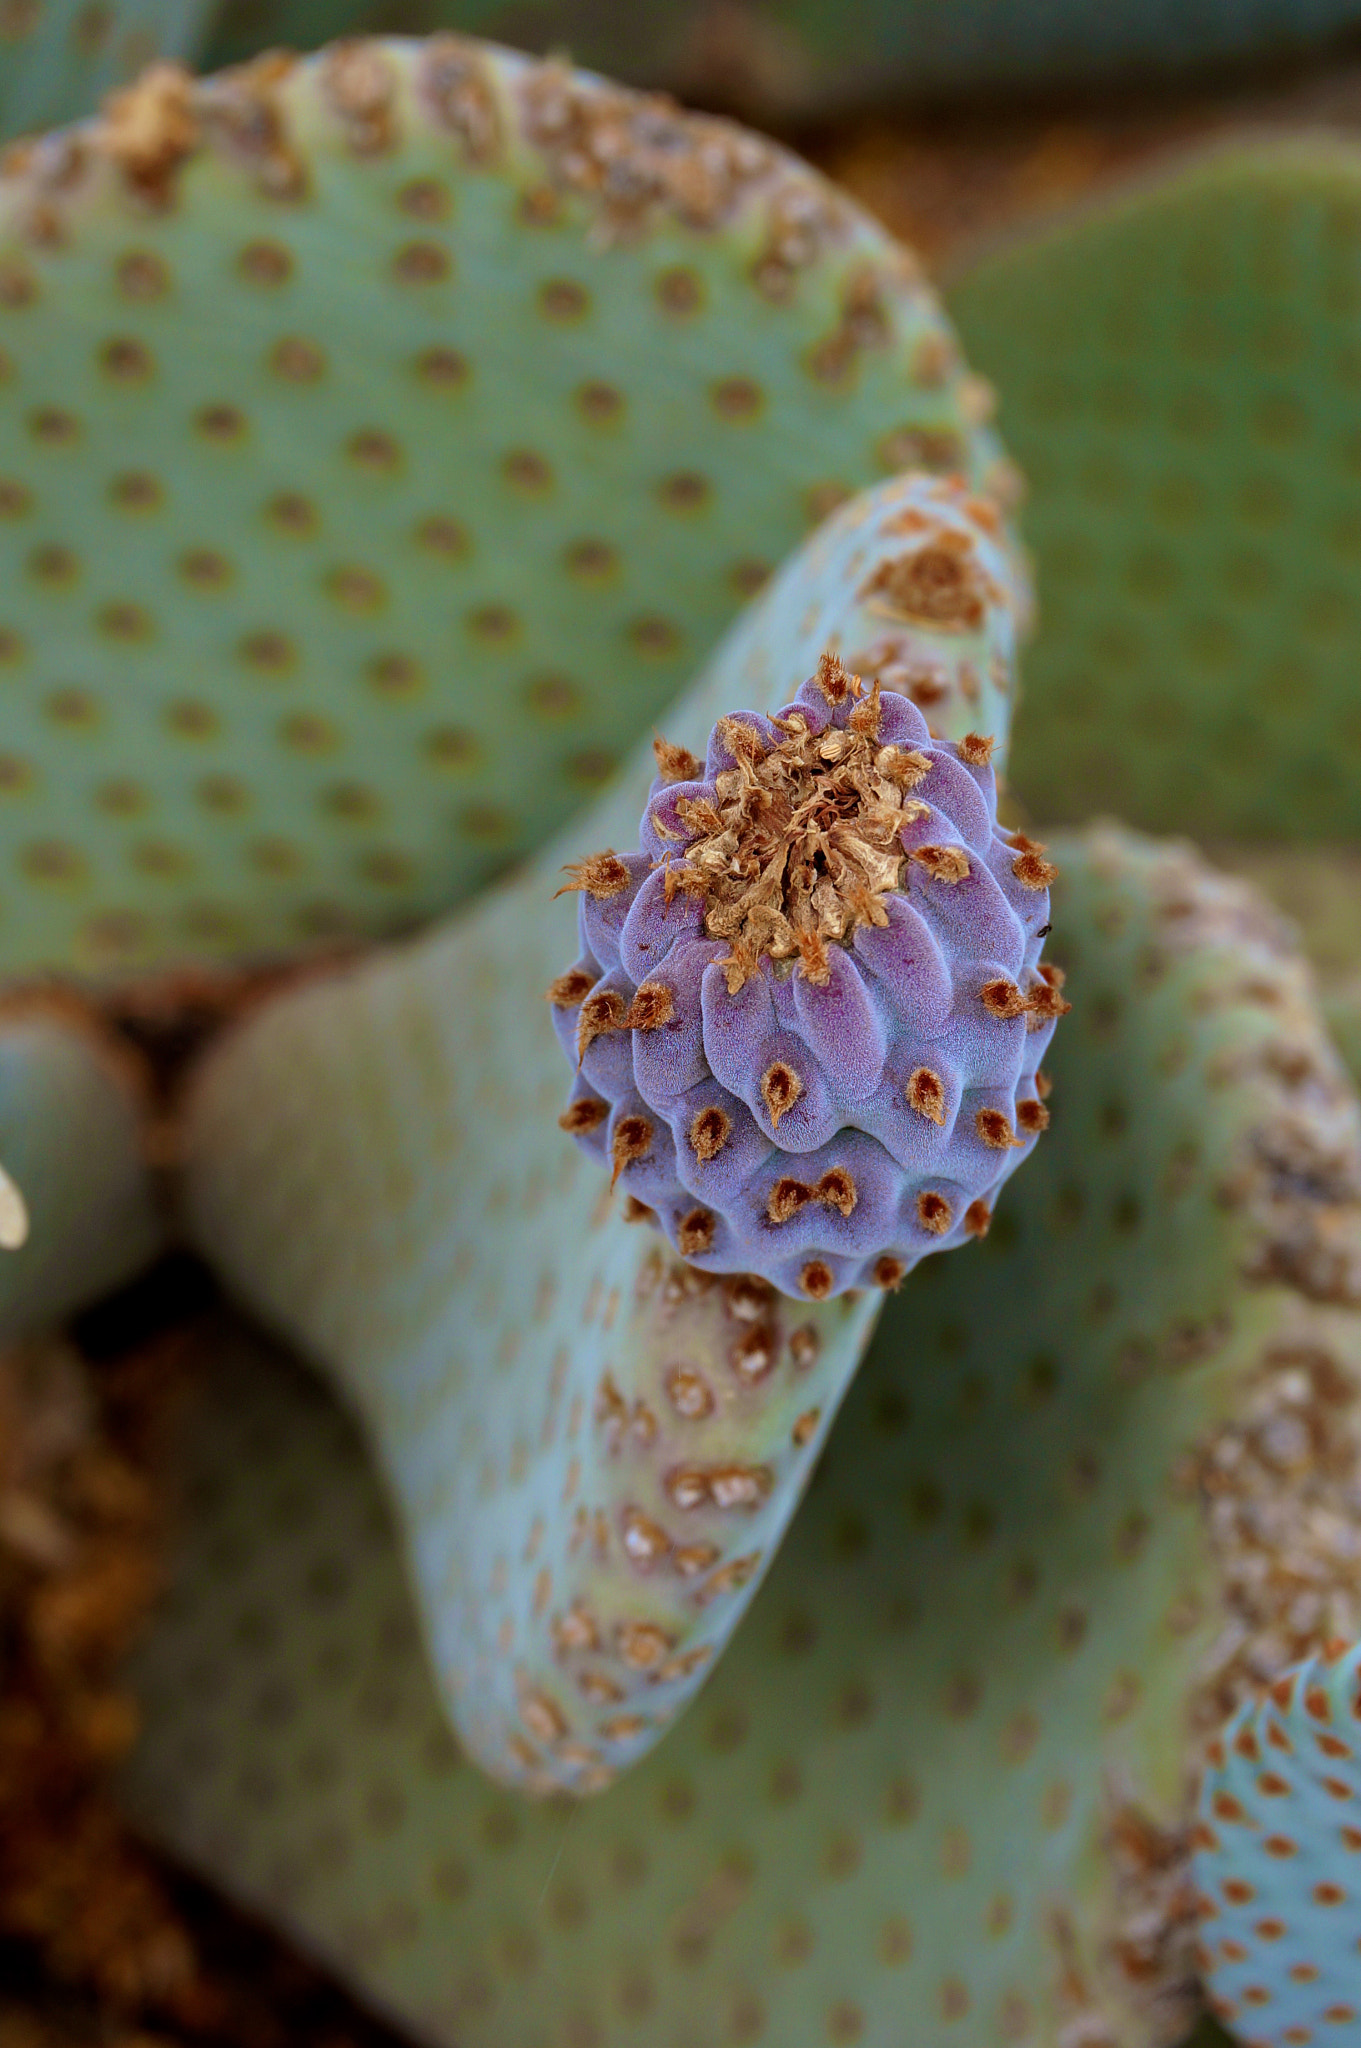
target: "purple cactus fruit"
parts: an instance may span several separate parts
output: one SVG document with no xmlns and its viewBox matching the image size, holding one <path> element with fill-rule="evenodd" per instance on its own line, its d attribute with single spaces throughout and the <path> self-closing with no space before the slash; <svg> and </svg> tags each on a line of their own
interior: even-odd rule
<svg viewBox="0 0 1361 2048">
<path fill-rule="evenodd" d="M 864 1283 L 893 1287 L 922 1256 L 986 1233 L 996 1192 L 1048 1122 L 1039 1062 L 1064 1003 L 1059 972 L 1039 965 L 1053 871 L 1038 844 L 998 829 L 991 740 L 972 734 L 956 745 L 934 739 L 908 697 L 863 684 L 827 654 L 792 704 L 773 717 L 740 711 L 717 721 L 704 765 L 661 739 L 637 854 L 599 853 L 568 871 L 579 901 L 580 960 L 548 991 L 559 1038 L 578 1076 L 562 1125 L 604 1163 L 685 1260 L 709 1271 L 758 1273 L 786 1293 L 822 1299 Z"/>
</svg>

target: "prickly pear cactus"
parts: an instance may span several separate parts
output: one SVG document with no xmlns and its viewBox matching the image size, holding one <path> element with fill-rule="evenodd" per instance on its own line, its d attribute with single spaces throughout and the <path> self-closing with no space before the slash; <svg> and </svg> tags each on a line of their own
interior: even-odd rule
<svg viewBox="0 0 1361 2048">
<path fill-rule="evenodd" d="M 809 116 L 885 96 L 926 102 L 1130 80 L 1131 74 L 1163 77 L 1244 60 L 1296 56 L 1357 24 L 1357 0 L 1223 0 L 1190 9 L 1169 0 L 1126 0 L 1097 9 L 1087 0 L 950 0 L 859 0 L 852 9 L 809 0 L 657 0 L 643 9 L 622 0 L 431 0 L 401 16 L 371 0 L 227 0 L 218 29 L 216 61 L 229 61 L 277 43 L 306 48 L 330 36 L 376 25 L 472 29 L 537 49 L 570 48 L 577 59 L 648 86 L 661 85 L 762 116 Z"/>
<path fill-rule="evenodd" d="M 198 1473 L 175 1595 L 136 1672 L 148 1726 L 126 1792 L 143 1825 L 303 1938 L 424 2040 L 477 2044 L 875 2043 L 1113 2042 L 1151 2048 L 1180 2039 L 1195 2005 L 1187 1764 L 1240 1698 L 1336 1629 L 1358 1631 L 1355 1546 L 1361 1335 L 1353 1309 L 1358 1117 L 1278 922 L 1259 900 L 1180 851 L 1109 833 L 1060 845 L 1054 916 L 1075 1009 L 1052 1046 L 1054 1125 L 978 1247 L 921 1266 L 890 1301 L 801 1515 L 726 1657 L 667 1742 L 600 1797 L 576 1806 L 519 1803 L 490 1787 L 450 1743 L 423 1663 L 396 1545 L 356 1444 L 320 1394 L 231 1335 L 193 1447 Z M 624 1420 L 607 1411 L 580 1429 L 629 1456 Z"/>
<path fill-rule="evenodd" d="M 188 1199 L 195 1239 L 244 1300 L 326 1366 L 365 1415 L 402 1511 L 437 1675 L 464 1743 L 496 1775 L 538 1787 L 596 1788 L 652 1745 L 707 1672 L 775 1552 L 883 1296 L 905 1267 L 895 1258 L 868 1295 L 841 1297 L 803 1262 L 788 1301 L 737 1259 L 724 1283 L 665 1261 L 631 1169 L 619 1190 L 559 1129 L 565 1079 L 551 1024 L 550 966 L 573 952 L 574 900 L 561 890 L 564 854 L 614 839 L 639 815 L 656 762 L 647 743 L 620 787 L 516 883 L 492 893 L 460 923 L 267 1006 L 206 1062 L 187 1109 Z M 1003 742 L 1019 592 L 987 507 L 955 486 L 904 480 L 851 503 L 791 559 L 668 720 L 677 748 L 696 743 L 731 706 L 779 707 L 828 647 L 878 649 L 885 673 L 920 679 L 947 731 L 977 718 Z M 988 667 L 972 670 L 952 617 L 903 612 L 903 595 L 933 545 L 986 596 Z M 982 1012 L 975 971 L 939 1030 L 996 1032 L 1009 1069 L 1048 1035 Z M 943 802 L 972 791 L 975 817 L 986 809 L 969 770 L 941 751 Z M 912 1254 L 946 1240 L 919 1222 Z M 1016 923 L 998 886 L 999 916 Z"/>
<path fill-rule="evenodd" d="M 1210 1747 L 1201 1795 L 1195 1869 L 1200 1890 L 1201 1966 L 1216 2011 L 1253 2048 L 1310 2048 L 1310 2044 L 1346 2040 L 1361 2022 L 1361 1988 L 1355 1903 L 1361 1830 L 1356 1824 L 1360 1790 L 1361 1648 L 1334 1641 L 1324 1653 L 1281 1674 L 1264 1697 L 1246 1702 Z M 1295 1445 L 1278 1429 L 1286 1453 L 1297 1463 L 1313 1449 L 1300 1443 L 1301 1417 L 1295 1421 Z"/>
<path fill-rule="evenodd" d="M 160 1248 L 164 1230 L 145 1157 L 139 1073 L 127 1055 L 119 1055 L 79 1007 L 49 993 L 0 1001 L 0 1345 L 38 1334 L 128 1278 Z"/>
<path fill-rule="evenodd" d="M 957 282 L 950 301 L 972 356 L 1006 394 L 1006 429 L 1031 485 L 1026 524 L 1045 604 L 1027 670 L 1027 716 L 1012 766 L 1019 795 L 1045 820 L 1109 811 L 1156 830 L 1193 828 L 1201 838 L 1345 840 L 1361 831 L 1361 729 L 1355 701 L 1356 565 L 1361 556 L 1361 443 L 1357 423 L 1361 153 L 1348 141 L 1314 138 L 1234 146 L 985 261 Z"/>
<path fill-rule="evenodd" d="M 105 0 L 97 8 L 76 0 L 8 0 L 0 13 L 0 142 L 92 113 L 105 96 L 130 82 L 157 59 L 193 59 L 216 10 L 211 0 Z"/>
<path fill-rule="evenodd" d="M 934 302 L 905 252 L 808 168 L 743 130 L 688 117 L 582 75 L 446 36 L 428 43 L 344 45 L 303 63 L 279 57 L 198 85 L 162 67 L 96 124 L 12 153 L 0 182 L 0 668 L 8 708 L 0 757 L 0 861 L 7 872 L 0 973 L 56 968 L 114 980 L 186 959 L 230 960 L 352 941 L 444 911 L 547 836 L 613 769 L 790 546 L 854 490 L 906 465 L 985 478 L 995 466 L 984 388 L 967 377 Z"/>
</svg>

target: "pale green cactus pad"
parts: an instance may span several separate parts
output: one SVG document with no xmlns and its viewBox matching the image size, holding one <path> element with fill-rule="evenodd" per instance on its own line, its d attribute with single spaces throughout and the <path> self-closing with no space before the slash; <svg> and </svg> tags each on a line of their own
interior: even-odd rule
<svg viewBox="0 0 1361 2048">
<path fill-rule="evenodd" d="M 1353 2040 L 1361 2023 L 1357 1903 L 1361 1866 L 1361 1647 L 1339 1642 L 1276 1680 L 1266 1697 L 1246 1703 L 1210 1747 L 1202 1788 L 1195 1872 L 1200 1890 L 1201 1966 L 1218 2014 L 1249 2048 L 1312 2048 Z"/>
<path fill-rule="evenodd" d="M 1358 23 L 1357 0 L 1221 0 L 1189 7 L 1174 0 L 1121 0 L 1106 6 L 1071 0 L 859 0 L 850 8 L 824 0 L 653 0 L 645 8 L 621 0 L 383 0 L 228 0 L 216 31 L 219 62 L 279 43 L 306 48 L 330 36 L 373 26 L 476 29 L 537 50 L 569 48 L 576 59 L 649 86 L 664 86 L 767 116 L 819 114 L 850 103 L 894 97 L 926 102 L 1097 83 L 1128 84 L 1132 75 L 1166 76 L 1248 59 L 1295 57 Z"/>
<path fill-rule="evenodd" d="M 0 1345 L 38 1334 L 132 1276 L 160 1247 L 164 1235 L 144 1155 L 143 1112 L 136 1071 L 71 1005 L 41 995 L 0 1004 Z"/>
<path fill-rule="evenodd" d="M 193 59 L 216 9 L 208 0 L 70 0 L 7 0 L 0 8 L 0 142 L 92 113 L 104 95 L 127 84 L 157 58 Z"/>
<path fill-rule="evenodd" d="M 910 465 L 983 476 L 993 463 L 985 389 L 965 376 L 948 329 L 908 255 L 808 168 L 745 131 L 668 112 L 601 82 L 446 37 L 426 43 L 351 45 L 300 64 L 278 59 L 196 86 L 163 67 L 104 122 L 17 154 L 0 187 L 0 666 L 7 710 L 0 762 L 0 974 L 57 966 L 113 979 L 176 961 L 286 952 L 403 927 L 451 905 L 545 838 L 612 770 L 769 571 L 834 504 L 877 477 Z"/>
<path fill-rule="evenodd" d="M 1260 900 L 1182 852 L 1109 833 L 1063 846 L 1055 912 L 1075 1008 L 1052 1048 L 1054 1125 L 978 1249 L 921 1266 L 889 1304 L 800 1516 L 726 1657 L 666 1742 L 598 1800 L 527 1805 L 498 1792 L 451 1745 L 421 1655 L 399 1555 L 357 1441 L 320 1392 L 229 1336 L 194 1441 L 195 1484 L 173 1597 L 135 1672 L 147 1726 L 126 1790 L 141 1823 L 241 1897 L 276 1917 L 424 2040 L 467 2048 L 862 2044 L 1100 2041 L 1156 2048 L 1180 2038 L 1194 2010 L 1185 1802 L 1189 1756 L 1249 1687 L 1355 1617 L 1358 1319 L 1340 1300 L 1354 1289 L 1358 1111 L 1313 1015 L 1303 974 Z M 1286 1413 L 1313 1431 L 1314 1458 L 1274 1463 L 1272 1420 Z M 1279 1551 L 1308 1550 L 1308 1592 L 1273 1568 Z"/>
<path fill-rule="evenodd" d="M 1217 856 L 1264 891 L 1296 922 L 1316 975 L 1321 1006 L 1330 1031 L 1354 1078 L 1361 1082 L 1361 847 L 1260 846 L 1240 842 L 1217 849 Z"/>
<path fill-rule="evenodd" d="M 1110 811 L 1153 829 L 1193 828 L 1200 838 L 1343 840 L 1361 833 L 1361 720 L 1354 688 L 1361 619 L 1356 587 L 1361 551 L 1361 338 L 1361 151 L 1345 141 L 1314 139 L 1237 145 L 983 262 L 958 282 L 950 300 L 969 349 L 1006 395 L 1006 429 L 1032 488 L 1026 523 L 1045 604 L 1027 671 L 1027 717 L 1013 765 L 1018 792 L 1045 819 Z"/>
<path fill-rule="evenodd" d="M 186 1109 L 187 1202 L 196 1239 L 239 1296 L 330 1370 L 367 1420 L 402 1509 L 420 1601 L 445 1699 L 472 1754 L 503 1778 L 589 1790 L 645 1750 L 700 1681 L 777 1546 L 873 1320 L 879 1297 L 800 1303 L 749 1277 L 718 1284 L 665 1258 L 661 1237 L 625 1220 L 631 1203 L 559 1128 L 568 1082 L 544 995 L 553 970 L 577 953 L 575 898 L 560 893 L 563 858 L 607 843 L 632 851 L 655 760 L 647 743 L 621 786 L 514 885 L 492 892 L 461 922 L 267 1006 L 211 1056 Z M 953 486 L 905 478 L 850 503 L 784 568 L 666 724 L 672 742 L 700 748 L 718 715 L 786 703 L 826 648 L 899 647 L 879 572 L 949 525 L 993 593 L 977 632 L 898 619 L 917 673 L 941 686 L 932 712 L 950 726 L 1005 735 L 1019 593 L 991 511 Z"/>
</svg>

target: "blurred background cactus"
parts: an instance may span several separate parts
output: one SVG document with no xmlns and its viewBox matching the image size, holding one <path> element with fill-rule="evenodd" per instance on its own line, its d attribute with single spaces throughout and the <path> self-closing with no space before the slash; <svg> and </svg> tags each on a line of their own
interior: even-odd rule
<svg viewBox="0 0 1361 2048">
<path fill-rule="evenodd" d="M 1359 2027 L 1338 1911 L 1350 1897 L 1361 1507 L 1361 1130 L 1345 1059 L 1361 1059 L 1361 932 L 1355 921 L 1358 194 L 1345 7 L 1017 8 L 472 8 L 417 20 L 299 5 L 146 23 L 0 12 L 0 127 L 12 136 L 107 101 L 91 127 L 10 149 L 0 179 L 0 1151 L 10 1251 L 0 1275 L 0 1960 L 22 2001 L 0 2011 L 4 2047 L 146 2027 L 204 2042 L 382 2039 L 341 1985 L 411 2038 L 451 2045 L 963 2042 L 1169 2048 L 1198 2029 L 1291 2048 Z M 723 713 L 787 703 L 830 648 L 910 697 L 952 773 L 1005 767 L 1008 837 L 1105 813 L 1200 839 L 1216 862 L 1114 826 L 1061 834 L 1050 949 L 1075 1006 L 1031 1087 L 1039 1145 L 967 1248 L 838 1301 L 678 1264 L 649 1229 L 646 1174 L 574 1160 L 543 993 L 573 953 L 559 870 L 609 842 L 631 856 L 658 723 L 683 756 Z M 847 196 L 759 137 L 466 41 L 341 45 L 302 65 L 258 53 L 372 28 L 481 30 L 784 124 L 802 124 L 849 183 L 953 257 L 948 325 L 910 256 Z M 1001 636 L 982 649 L 906 637 L 882 596 L 927 507 L 951 497 L 987 558 Z M 1031 491 L 1021 519 L 1042 599 L 1012 743 L 1014 635 L 1028 604 L 990 386 Z M 1247 140 L 1151 170 L 1167 142 L 1313 110 L 1335 133 Z M 970 255 L 961 233 L 1079 196 L 1082 213 Z M 319 1368 L 351 1412 L 243 1320 L 171 1241 Z M 1092 93 L 1118 78 L 1207 96 L 1102 112 Z M 258 60 L 201 86 L 163 57 Z M 1097 187 L 1137 159 L 1143 182 L 1105 201 Z M 1320 984 L 1266 897 L 1299 920 Z"/>
</svg>

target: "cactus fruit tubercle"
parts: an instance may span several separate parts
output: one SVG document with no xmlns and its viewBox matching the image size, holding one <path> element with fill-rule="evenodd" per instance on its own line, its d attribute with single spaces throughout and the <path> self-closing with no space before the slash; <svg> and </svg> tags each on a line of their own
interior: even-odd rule
<svg viewBox="0 0 1361 2048">
<path fill-rule="evenodd" d="M 1059 970 L 1040 966 L 1053 868 L 1036 842 L 998 828 L 991 737 L 937 743 L 910 697 L 863 683 L 829 652 L 791 704 L 768 717 L 737 711 L 714 724 L 705 762 L 661 739 L 637 854 L 604 851 L 575 865 L 566 886 L 579 891 L 580 958 L 549 990 L 558 1035 L 578 1074 L 562 1123 L 658 1223 L 681 1257 L 704 1270 L 757 1273 L 787 1293 L 821 1299 L 863 1284 L 894 1287 L 926 1253 L 986 1234 L 996 1192 L 1048 1123 L 1040 1059 L 1065 1004 Z M 949 528 L 933 547 L 905 557 L 936 622 L 979 610 L 982 601 L 948 551 Z"/>
</svg>

